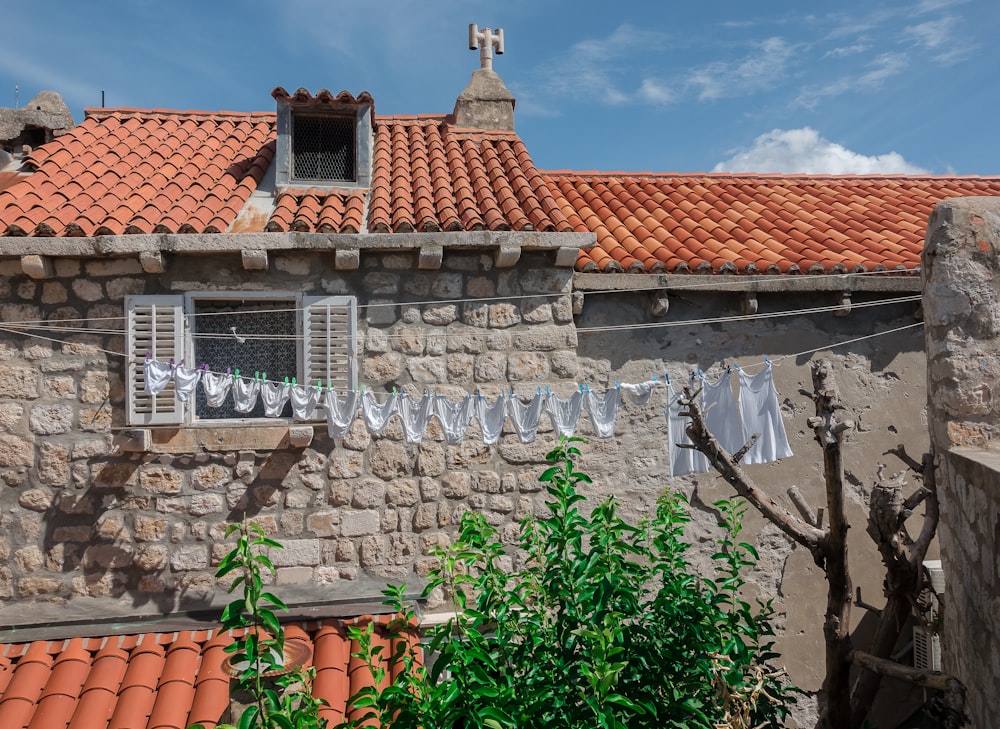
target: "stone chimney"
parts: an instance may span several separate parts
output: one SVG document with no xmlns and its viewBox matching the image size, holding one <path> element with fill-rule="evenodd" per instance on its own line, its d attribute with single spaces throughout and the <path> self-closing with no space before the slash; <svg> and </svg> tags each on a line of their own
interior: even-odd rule
<svg viewBox="0 0 1000 729">
<path fill-rule="evenodd" d="M 51 141 L 76 125 L 68 108 L 59 94 L 51 91 L 42 91 L 24 106 L 16 109 L 8 108 L 0 108 L 0 147 L 19 158 L 25 152 Z"/>
<path fill-rule="evenodd" d="M 514 131 L 513 113 L 515 104 L 514 98 L 501 79 L 492 69 L 492 59 L 494 47 L 498 55 L 503 53 L 503 30 L 486 28 L 481 31 L 473 23 L 469 28 L 469 49 L 480 50 L 481 67 L 473 72 L 470 82 L 459 96 L 456 102 L 453 114 L 456 127 L 490 130 Z"/>
</svg>

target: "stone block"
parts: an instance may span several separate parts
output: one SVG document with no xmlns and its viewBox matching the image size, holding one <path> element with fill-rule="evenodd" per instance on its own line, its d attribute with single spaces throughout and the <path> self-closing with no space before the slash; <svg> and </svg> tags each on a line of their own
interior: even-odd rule
<svg viewBox="0 0 1000 729">
<path fill-rule="evenodd" d="M 166 568 L 169 563 L 169 558 L 170 554 L 168 549 L 165 545 L 153 544 L 141 544 L 136 549 L 133 559 L 133 564 L 140 570 L 146 572 L 160 571 Z"/>
<path fill-rule="evenodd" d="M 379 507 L 385 504 L 386 494 L 386 486 L 384 482 L 371 478 L 362 480 L 354 484 L 351 504 L 354 508 L 361 509 L 371 509 Z"/>
<path fill-rule="evenodd" d="M 488 326 L 492 329 L 502 329 L 512 327 L 521 322 L 521 315 L 518 307 L 514 304 L 506 302 L 490 304 L 488 316 Z"/>
<path fill-rule="evenodd" d="M 458 320 L 459 313 L 457 304 L 453 303 L 447 303 L 443 304 L 429 304 L 424 307 L 422 314 L 422 320 L 427 324 L 434 326 L 446 326 Z"/>
<path fill-rule="evenodd" d="M 545 380 L 549 377 L 550 371 L 549 357 L 539 352 L 513 352 L 507 359 L 507 380 L 512 382 Z"/>
<path fill-rule="evenodd" d="M 276 582 L 279 585 L 298 585 L 311 584 L 313 581 L 313 568 L 305 566 L 294 566 L 290 567 L 282 567 L 277 569 Z"/>
<path fill-rule="evenodd" d="M 0 435 L 0 467 L 29 466 L 34 464 L 34 445 L 29 440 L 12 435 Z"/>
<path fill-rule="evenodd" d="M 354 537 L 365 536 L 375 534 L 379 531 L 381 522 L 380 513 L 376 510 L 363 510 L 361 511 L 350 511 L 342 513 L 341 524 L 341 534 L 346 537 Z"/>
<path fill-rule="evenodd" d="M 390 337 L 390 343 L 393 349 L 407 355 L 414 356 L 423 354 L 425 347 L 425 332 L 417 328 L 398 328 Z"/>
<path fill-rule="evenodd" d="M 172 571 L 206 570 L 210 565 L 208 544 L 182 544 L 170 549 L 170 567 Z"/>
<path fill-rule="evenodd" d="M 393 382 L 399 379 L 403 375 L 405 364 L 405 358 L 399 352 L 390 352 L 383 355 L 364 358 L 362 369 L 363 379 L 371 384 L 383 384 Z"/>
<path fill-rule="evenodd" d="M 385 440 L 377 441 L 370 456 L 369 469 L 375 475 L 387 481 L 392 479 L 411 474 L 412 466 L 410 455 L 406 447 L 400 444 Z"/>
<path fill-rule="evenodd" d="M 433 503 L 423 503 L 415 509 L 413 520 L 413 527 L 414 531 L 424 531 L 437 527 L 437 504 Z"/>
<path fill-rule="evenodd" d="M 339 512 L 331 510 L 326 510 L 309 514 L 306 519 L 306 529 L 313 533 L 316 537 L 329 537 L 338 535 L 341 520 Z"/>
<path fill-rule="evenodd" d="M 385 493 L 388 503 L 397 506 L 413 506 L 420 502 L 421 498 L 417 483 L 414 479 L 398 478 L 385 485 Z"/>
<path fill-rule="evenodd" d="M 154 493 L 163 494 L 175 494 L 180 492 L 182 484 L 182 474 L 174 468 L 167 466 L 153 465 L 143 468 L 139 473 L 139 482 L 142 487 Z"/>
<path fill-rule="evenodd" d="M 328 474 L 330 478 L 343 479 L 355 478 L 361 476 L 364 470 L 364 453 L 360 451 L 340 449 L 331 453 L 328 459 Z"/>
<path fill-rule="evenodd" d="M 137 541 L 162 541 L 165 537 L 169 527 L 169 523 L 166 518 L 159 516 L 138 515 L 135 517 L 134 530 L 134 536 Z"/>
<path fill-rule="evenodd" d="M 388 539 L 384 536 L 379 535 L 365 536 L 361 541 L 361 545 L 359 551 L 359 562 L 361 566 L 369 569 L 386 563 L 388 555 Z"/>
<path fill-rule="evenodd" d="M 0 398 L 9 398 L 21 400 L 26 399 L 34 399 L 39 397 L 40 376 L 35 370 L 21 367 L 0 366 Z"/>
<path fill-rule="evenodd" d="M 49 490 L 37 488 L 24 491 L 19 494 L 18 503 L 21 507 L 33 511 L 40 512 L 44 512 L 51 508 L 53 501 L 53 494 Z"/>
<path fill-rule="evenodd" d="M 488 327 L 489 317 L 489 307 L 487 303 L 471 302 L 462 303 L 461 314 L 461 320 L 465 325 L 484 329 Z"/>
<path fill-rule="evenodd" d="M 424 384 L 438 384 L 447 382 L 447 361 L 445 357 L 439 356 L 413 357 L 407 359 L 407 371 L 414 383 Z"/>
<path fill-rule="evenodd" d="M 504 382 L 508 366 L 507 355 L 503 352 L 488 352 L 474 358 L 473 373 L 474 381 L 478 383 L 499 382 Z"/>
<path fill-rule="evenodd" d="M 76 278 L 71 285 L 74 294 L 83 301 L 90 302 L 101 301 L 104 297 L 104 292 L 101 284 L 90 279 L 80 278 Z"/>
<path fill-rule="evenodd" d="M 219 464 L 210 464 L 210 465 L 197 468 L 191 473 L 191 484 L 192 488 L 203 491 L 208 490 L 222 490 L 229 482 L 232 478 L 232 470 Z"/>
<path fill-rule="evenodd" d="M 190 500 L 189 513 L 193 516 L 202 516 L 214 513 L 222 513 L 225 509 L 225 501 L 222 494 L 212 493 L 194 494 Z"/>
</svg>

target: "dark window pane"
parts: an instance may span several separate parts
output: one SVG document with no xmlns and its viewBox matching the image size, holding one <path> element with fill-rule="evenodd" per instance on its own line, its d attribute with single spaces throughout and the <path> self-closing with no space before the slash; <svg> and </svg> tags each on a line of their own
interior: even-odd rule
<svg viewBox="0 0 1000 729">
<path fill-rule="evenodd" d="M 195 366 L 208 364 L 211 371 L 225 372 L 227 368 L 239 369 L 242 376 L 252 377 L 255 372 L 267 373 L 267 379 L 279 381 L 297 376 L 296 314 L 294 301 L 231 301 L 201 300 L 195 302 L 194 333 Z M 203 390 L 199 385 L 196 391 L 195 413 L 198 418 L 212 419 L 264 417 L 263 407 L 259 399 L 253 411 L 246 414 L 235 412 L 231 394 L 220 408 L 208 408 Z M 282 417 L 291 417 L 291 407 L 287 403 Z"/>
</svg>

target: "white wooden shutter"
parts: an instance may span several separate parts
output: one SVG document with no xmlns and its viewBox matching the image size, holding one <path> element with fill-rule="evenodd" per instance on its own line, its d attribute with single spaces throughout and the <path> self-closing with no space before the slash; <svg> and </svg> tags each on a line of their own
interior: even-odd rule
<svg viewBox="0 0 1000 729">
<path fill-rule="evenodd" d="M 321 381 L 327 386 L 342 390 L 355 388 L 357 384 L 356 365 L 356 300 L 352 297 L 306 297 L 304 301 L 303 330 L 303 366 L 305 383 L 312 386 Z"/>
<path fill-rule="evenodd" d="M 172 358 L 178 363 L 184 356 L 183 305 L 183 296 L 166 295 L 127 296 L 125 303 L 127 314 L 127 349 L 129 356 L 127 375 L 126 399 L 128 411 L 128 422 L 135 425 L 181 423 L 183 414 L 182 405 L 175 397 L 174 385 L 172 380 L 163 391 L 155 396 L 146 392 L 143 364 L 147 354 L 158 361 L 167 362 Z"/>
</svg>

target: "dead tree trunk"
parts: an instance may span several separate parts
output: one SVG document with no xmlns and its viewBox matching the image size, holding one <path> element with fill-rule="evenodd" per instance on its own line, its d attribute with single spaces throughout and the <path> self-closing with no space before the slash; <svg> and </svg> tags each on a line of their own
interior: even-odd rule
<svg viewBox="0 0 1000 729">
<path fill-rule="evenodd" d="M 843 434 L 854 427 L 853 420 L 838 420 L 838 412 L 844 410 L 837 386 L 833 380 L 830 362 L 822 359 L 812 365 L 812 375 L 816 416 L 808 421 L 823 452 L 829 527 L 821 543 L 825 561 L 825 570 L 828 583 L 828 595 L 824 626 L 826 671 L 823 689 L 827 698 L 827 718 L 831 727 L 850 727 L 851 707 L 850 676 L 852 645 L 850 630 L 850 615 L 853 598 L 853 589 L 848 567 L 846 538 L 849 525 L 845 514 L 842 453 L 841 446 Z"/>
<path fill-rule="evenodd" d="M 812 364 L 812 372 L 816 415 L 808 420 L 823 453 L 829 527 L 823 531 L 815 518 L 800 519 L 754 484 L 738 464 L 745 448 L 735 455 L 728 454 L 708 430 L 695 392 L 685 387 L 685 403 L 691 422 L 685 431 L 695 448 L 704 454 L 718 473 L 741 495 L 791 539 L 809 549 L 815 562 L 824 570 L 829 585 L 824 627 L 826 654 L 826 675 L 823 686 L 827 701 L 823 722 L 832 729 L 861 727 L 873 703 L 883 675 L 946 691 L 946 701 L 953 716 L 961 717 L 964 692 L 957 680 L 943 674 L 929 674 L 888 660 L 923 583 L 922 563 L 937 526 L 938 510 L 931 458 L 925 455 L 923 467 L 908 459 L 901 447 L 896 452 L 900 458 L 911 463 L 924 479 L 924 486 L 904 501 L 901 484 L 878 483 L 873 491 L 868 529 L 886 564 L 886 606 L 882 609 L 870 653 L 855 652 L 850 635 L 850 613 L 853 599 L 846 540 L 849 525 L 846 517 L 841 443 L 844 433 L 855 427 L 851 419 L 841 418 L 844 408 L 828 361 L 820 360 Z M 926 499 L 925 521 L 918 539 L 910 540 L 904 522 L 920 502 Z M 853 693 L 849 682 L 852 663 L 863 669 Z"/>
</svg>

